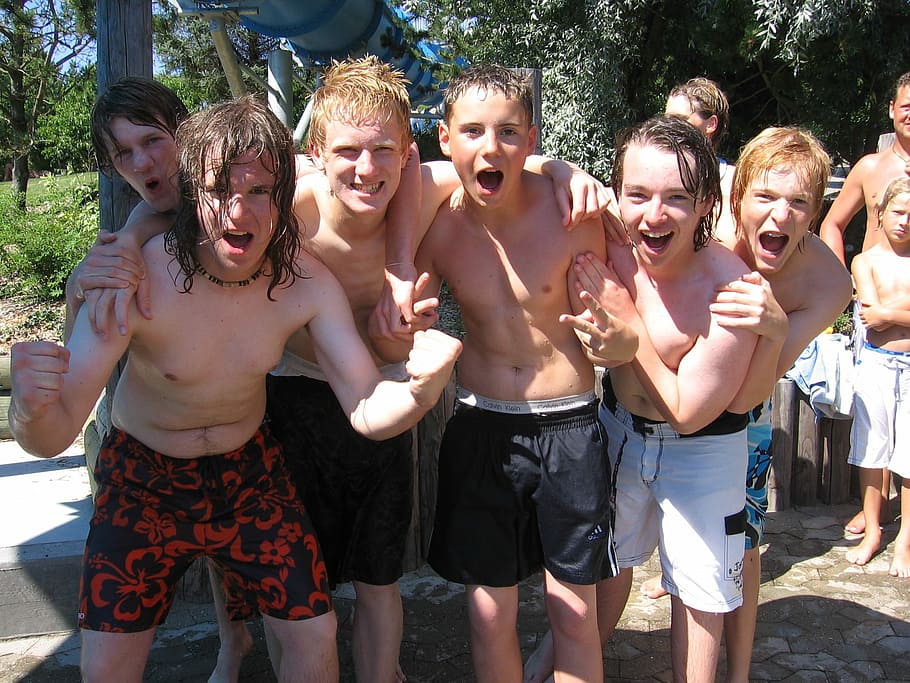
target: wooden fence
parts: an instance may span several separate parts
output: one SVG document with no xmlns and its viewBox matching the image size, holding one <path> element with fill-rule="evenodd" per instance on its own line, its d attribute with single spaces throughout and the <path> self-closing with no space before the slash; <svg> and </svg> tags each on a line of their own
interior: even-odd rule
<svg viewBox="0 0 910 683">
<path fill-rule="evenodd" d="M 769 511 L 785 510 L 793 505 L 840 504 L 858 496 L 858 488 L 847 461 L 850 445 L 850 432 L 852 420 L 838 420 L 827 418 L 817 418 L 806 397 L 792 380 L 783 379 L 778 382 L 772 398 L 772 466 L 768 486 Z"/>
</svg>

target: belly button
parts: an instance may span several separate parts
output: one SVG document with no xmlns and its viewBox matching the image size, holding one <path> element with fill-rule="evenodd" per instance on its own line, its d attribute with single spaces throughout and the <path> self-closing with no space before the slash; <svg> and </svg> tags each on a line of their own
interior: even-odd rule
<svg viewBox="0 0 910 683">
<path fill-rule="evenodd" d="M 165 378 L 171 381 L 176 381 L 177 377 L 174 375 L 170 373 L 165 373 Z"/>
</svg>

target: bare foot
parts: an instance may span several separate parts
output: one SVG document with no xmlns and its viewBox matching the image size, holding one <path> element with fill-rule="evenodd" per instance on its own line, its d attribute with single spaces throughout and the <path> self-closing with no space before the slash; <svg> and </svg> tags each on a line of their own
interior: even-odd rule
<svg viewBox="0 0 910 683">
<path fill-rule="evenodd" d="M 867 564 L 881 549 L 881 532 L 875 534 L 867 532 L 860 544 L 847 551 L 846 556 L 847 561 L 860 566 Z"/>
<path fill-rule="evenodd" d="M 244 621 L 231 622 L 229 637 L 222 637 L 215 668 L 208 679 L 208 683 L 237 683 L 243 659 L 252 649 L 254 643 Z"/>
<path fill-rule="evenodd" d="M 553 679 L 554 661 L 554 655 L 552 633 L 547 631 L 547 633 L 530 656 L 524 666 L 522 683 L 552 683 Z"/>
<path fill-rule="evenodd" d="M 894 544 L 894 556 L 889 571 L 889 575 L 901 578 L 910 578 L 910 542 L 902 541 L 898 537 Z"/>
<path fill-rule="evenodd" d="M 847 533 L 856 535 L 860 535 L 864 533 L 866 528 L 864 511 L 860 510 L 845 524 L 844 528 Z M 891 505 L 890 501 L 883 501 L 880 514 L 880 525 L 883 526 L 892 522 L 894 518 L 891 512 Z"/>
<path fill-rule="evenodd" d="M 669 594 L 662 585 L 662 579 L 661 574 L 644 581 L 639 588 L 640 592 L 651 599 L 656 599 Z"/>
<path fill-rule="evenodd" d="M 863 534 L 865 530 L 865 518 L 863 510 L 858 511 L 844 527 L 845 531 L 851 534 L 857 534 L 855 535 Z"/>
</svg>

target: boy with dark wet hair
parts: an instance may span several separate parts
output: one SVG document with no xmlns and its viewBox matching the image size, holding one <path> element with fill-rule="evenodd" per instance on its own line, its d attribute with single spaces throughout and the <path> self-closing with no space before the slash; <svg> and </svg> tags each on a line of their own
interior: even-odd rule
<svg viewBox="0 0 910 683">
<path fill-rule="evenodd" d="M 753 333 L 722 328 L 708 309 L 717 289 L 748 272 L 742 261 L 714 240 L 714 204 L 721 196 L 717 160 L 704 134 L 680 118 L 656 117 L 626 132 L 617 145 L 612 182 L 623 221 L 631 237 L 632 249 L 609 243 L 610 267 L 589 255 L 579 259 L 581 285 L 596 295 L 600 305 L 638 332 L 639 347 L 633 362 L 610 369 L 604 378 L 600 417 L 607 431 L 609 456 L 615 469 L 615 532 L 620 574 L 597 585 L 598 620 L 604 642 L 610 637 L 628 598 L 633 567 L 645 562 L 659 544 L 662 570 L 672 603 L 671 650 L 675 677 L 695 681 L 714 681 L 724 614 L 742 603 L 740 574 L 744 541 L 745 417 L 728 411 L 747 374 L 742 359 L 752 355 L 756 340 Z"/>
<path fill-rule="evenodd" d="M 116 363 L 127 349 L 130 356 L 113 398 L 113 427 L 98 458 L 99 492 L 86 549 L 80 613 L 83 635 L 82 664 L 84 680 L 140 682 L 156 627 L 165 617 L 181 574 L 198 555 L 212 556 L 224 569 L 232 609 L 255 603 L 282 648 L 278 680 L 330 681 L 338 678 L 334 617 L 319 545 L 287 472 L 282 452 L 265 419 L 266 374 L 278 361 L 287 339 L 301 326 L 308 326 L 321 364 L 353 426 L 368 437 L 384 438 L 412 426 L 439 398 L 461 345 L 440 332 L 418 332 L 407 366 L 408 382 L 383 381 L 354 327 L 344 292 L 319 260 L 294 246 L 298 229 L 290 206 L 294 176 L 278 169 L 295 167 L 291 134 L 271 112 L 250 97 L 197 114 L 178 133 L 187 190 L 196 211 L 182 211 L 174 230 L 149 241 L 143 248 L 148 286 L 158 306 L 153 320 L 129 310 L 126 335 L 97 335 L 81 311 L 66 348 L 47 342 L 16 344 L 12 351 L 13 395 L 9 414 L 12 432 L 27 451 L 42 457 L 54 456 L 72 441 Z M 123 589 L 134 572 L 147 586 L 141 600 Z"/>
</svg>

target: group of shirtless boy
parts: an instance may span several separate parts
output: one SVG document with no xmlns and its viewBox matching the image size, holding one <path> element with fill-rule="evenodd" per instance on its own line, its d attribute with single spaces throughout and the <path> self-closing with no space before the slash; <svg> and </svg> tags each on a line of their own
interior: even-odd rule
<svg viewBox="0 0 910 683">
<path fill-rule="evenodd" d="M 617 146 L 612 182 L 618 218 L 597 215 L 611 202 L 599 184 L 566 163 L 532 157 L 536 135 L 528 86 L 515 72 L 496 66 L 472 67 L 453 79 L 445 94 L 439 145 L 452 162 L 415 162 L 402 76 L 372 57 L 333 65 L 315 96 L 309 160 L 295 159 L 289 133 L 252 97 L 216 106 L 177 123 L 163 113 L 144 118 L 127 107 L 94 122 L 97 152 L 144 198 L 125 232 L 103 237 L 71 280 L 70 301 L 78 310 L 66 348 L 44 341 L 14 346 L 11 428 L 27 451 L 49 458 L 70 444 L 123 353 L 130 354 L 113 398 L 111 424 L 94 470 L 99 485 L 86 553 L 80 604 L 84 680 L 140 681 L 156 626 L 166 617 L 178 578 L 197 556 L 211 558 L 223 644 L 211 681 L 235 681 L 250 640 L 242 620 L 261 613 L 279 681 L 330 681 L 339 678 L 330 588 L 349 580 L 355 587 L 354 662 L 358 680 L 396 681 L 403 625 L 398 583 L 411 511 L 411 451 L 407 430 L 437 401 L 458 358 L 456 413 L 447 425 L 440 453 L 439 498 L 428 562 L 441 576 L 466 585 L 474 666 L 479 681 L 603 680 L 601 651 L 628 599 L 632 569 L 659 547 L 664 587 L 672 596 L 672 665 L 679 680 L 714 680 L 725 614 L 757 601 L 758 575 L 743 588 L 748 413 L 763 402 L 803 348 L 843 310 L 851 294 L 849 273 L 814 234 L 830 163 L 819 142 L 801 128 L 768 128 L 745 147 L 733 179 L 730 229 L 714 233 L 723 193 L 717 158 L 705 134 L 678 115 L 657 117 L 627 131 Z M 543 568 L 552 638 L 524 675 L 517 635 L 518 583 Z M 466 333 L 462 343 L 432 328 L 442 280 L 459 305 Z M 745 672 L 729 672 L 729 680 L 747 680 L 755 613 L 745 612 Z M 116 87 L 134 95 L 150 84 L 133 80 Z M 593 362 L 607 368 L 598 400 Z"/>
</svg>

